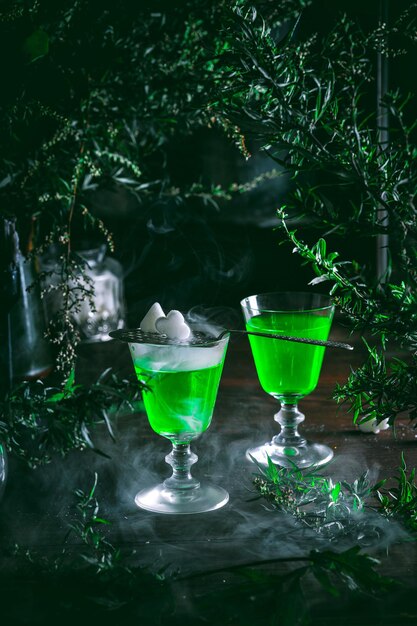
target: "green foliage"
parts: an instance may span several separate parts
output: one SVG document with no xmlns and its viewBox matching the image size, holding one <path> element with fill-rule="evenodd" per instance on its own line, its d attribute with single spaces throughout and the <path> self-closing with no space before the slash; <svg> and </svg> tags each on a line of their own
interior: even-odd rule
<svg viewBox="0 0 417 626">
<path fill-rule="evenodd" d="M 368 603 L 395 591 L 397 583 L 377 572 L 379 561 L 354 547 L 343 551 L 313 550 L 302 556 L 287 556 L 188 575 L 167 575 L 165 567 L 154 573 L 138 564 L 138 553 L 123 554 L 112 545 L 105 530 L 111 528 L 110 522 L 101 517 L 96 495 L 97 479 L 96 474 L 92 487 L 87 490 L 77 489 L 75 512 L 70 527 L 70 534 L 82 542 L 81 550 L 74 551 L 69 543 L 56 559 L 41 557 L 20 547 L 14 550 L 14 559 L 18 566 L 18 576 L 0 577 L 3 594 L 3 615 L 9 624 L 29 606 L 31 624 L 50 624 L 59 616 L 60 623 L 69 623 L 78 617 L 89 619 L 91 615 L 102 624 L 116 623 L 120 620 L 139 618 L 146 624 L 203 624 L 208 622 L 216 626 L 238 623 L 243 626 L 261 624 L 291 626 L 310 624 L 314 613 L 314 604 L 311 591 L 311 577 L 315 578 L 327 596 L 341 600 L 362 598 Z M 207 583 L 208 578 L 212 581 L 220 575 L 222 582 L 221 586 Z M 22 601 L 16 602 L 18 596 Z"/>
<path fill-rule="evenodd" d="M 136 619 L 141 623 L 161 624 L 163 619 L 172 617 L 174 601 L 163 570 L 153 573 L 141 566 L 129 567 L 127 562 L 122 562 L 120 553 L 99 530 L 110 526 L 109 521 L 99 516 L 99 506 L 96 496 L 97 474 L 91 488 L 86 491 L 78 488 L 75 492 L 76 500 L 75 511 L 66 539 L 66 546 L 55 559 L 42 556 L 18 546 L 13 549 L 14 562 L 18 571 L 17 575 L 0 575 L 2 590 L 2 604 L 4 620 L 9 624 L 20 623 L 22 619 L 34 625 L 59 623 L 68 625 L 76 620 L 94 619 L 103 624 L 113 624 L 115 619 Z M 75 548 L 67 542 L 69 535 L 82 542 L 82 548 Z"/>
<path fill-rule="evenodd" d="M 414 2 L 389 26 L 382 24 L 367 32 L 347 16 L 340 16 L 331 31 L 321 36 L 302 34 L 303 14 L 285 37 L 248 5 L 237 9 L 225 29 L 229 44 L 223 55 L 224 69 L 223 88 L 211 105 L 226 125 L 237 124 L 245 136 L 256 138 L 275 161 L 292 174 L 293 188 L 284 207 L 278 211 L 285 232 L 295 251 L 317 273 L 312 285 L 328 281 L 335 302 L 346 315 L 355 330 L 374 335 L 381 350 L 370 349 L 368 361 L 336 392 L 336 397 L 350 402 L 355 416 L 367 417 L 371 412 L 379 421 L 389 416 L 391 422 L 404 410 L 413 418 L 416 410 L 415 375 L 417 343 L 417 298 L 416 213 L 417 165 L 416 120 L 411 109 L 411 96 L 404 96 L 397 91 L 386 94 L 380 105 L 389 112 L 391 143 L 382 143 L 380 125 L 373 102 L 370 109 L 368 98 L 376 77 L 375 53 L 407 59 L 407 54 L 414 49 L 417 6 Z M 353 259 L 341 260 L 337 252 L 327 253 L 325 233 L 338 237 L 360 238 L 374 247 L 377 235 L 388 234 L 390 263 L 386 277 L 377 277 L 374 266 L 363 267 Z M 307 245 L 289 225 L 289 219 L 306 217 L 323 234 L 315 245 Z M 386 342 L 394 342 L 412 353 L 408 360 L 385 363 Z"/>
<path fill-rule="evenodd" d="M 337 385 L 334 394 L 336 400 L 349 403 L 349 409 L 353 415 L 354 422 L 364 419 L 376 418 L 378 423 L 387 418 L 392 424 L 397 415 L 403 414 L 414 420 L 417 416 L 417 363 L 415 355 L 409 363 L 399 359 L 391 359 L 388 366 L 384 353 L 380 350 L 368 346 L 369 357 L 366 363 L 351 373 L 346 384 L 342 385 Z"/>
<path fill-rule="evenodd" d="M 193 185 L 181 188 L 170 177 L 168 150 L 175 149 L 175 143 L 200 128 L 207 128 L 215 123 L 206 107 L 207 95 L 219 81 L 216 57 L 225 45 L 218 33 L 218 25 L 229 12 L 226 2 L 204 3 L 189 0 L 180 8 L 166 6 L 156 11 L 145 5 L 132 12 L 129 1 L 89 3 L 72 0 L 38 0 L 24 4 L 19 12 L 10 13 L 11 2 L 2 7 L 0 25 L 3 30 L 3 46 L 13 57 L 14 73 L 10 72 L 11 63 L 8 57 L 7 88 L 2 93 L 1 117 L 5 130 L 0 145 L 4 175 L 0 188 L 2 204 L 19 216 L 37 216 L 39 236 L 43 235 L 41 225 L 51 219 L 55 230 L 48 237 L 65 244 L 71 235 L 71 223 L 76 212 L 101 227 L 90 211 L 92 193 L 97 189 L 127 188 L 143 203 L 192 194 Z M 284 3 L 291 15 L 299 3 L 294 1 Z M 26 70 L 27 56 L 33 65 L 30 82 Z M 17 53 L 21 47 L 27 52 L 23 58 Z"/>
<path fill-rule="evenodd" d="M 25 382 L 13 389 L 5 399 L 0 402 L 0 438 L 6 445 L 9 451 L 23 459 L 29 466 L 34 467 L 50 462 L 53 454 L 64 455 L 74 449 L 80 450 L 89 448 L 102 455 L 108 456 L 96 447 L 92 439 L 92 432 L 97 425 L 104 424 L 110 436 L 114 438 L 112 420 L 123 409 L 132 410 L 132 402 L 138 397 L 140 386 L 138 382 L 119 378 L 106 369 L 94 384 L 88 387 L 74 383 L 73 373 L 68 379 L 64 388 L 46 386 L 42 381 Z"/>
<path fill-rule="evenodd" d="M 290 514 L 302 525 L 331 541 L 337 541 L 344 537 L 350 537 L 359 542 L 379 537 L 381 531 L 375 519 L 366 515 L 366 511 L 375 506 L 376 497 L 385 480 L 372 485 L 366 472 L 350 484 L 346 481 L 334 482 L 332 478 L 321 474 L 313 467 L 306 471 L 299 470 L 296 466 L 289 468 L 275 466 L 269 458 L 268 468 L 258 465 L 259 475 L 255 477 L 254 483 L 259 494 L 273 504 L 276 510 Z"/>
<path fill-rule="evenodd" d="M 413 259 L 413 212 L 409 209 L 414 197 L 417 172 L 414 160 L 413 126 L 404 122 L 408 98 L 402 99 L 398 93 L 388 95 L 384 104 L 390 110 L 392 129 L 395 139 L 392 146 L 380 146 L 379 132 L 374 113 L 368 110 L 366 95 L 372 85 L 375 70 L 373 60 L 376 46 L 382 46 L 381 31 L 364 33 L 358 25 L 342 15 L 331 32 L 321 39 L 315 34 L 304 40 L 296 36 L 294 29 L 281 39 L 271 24 L 260 19 L 256 12 L 238 10 L 229 26 L 229 46 L 224 55 L 226 87 L 214 106 L 229 120 L 236 120 L 243 132 L 260 140 L 273 159 L 293 173 L 294 189 L 287 202 L 292 215 L 314 214 L 321 227 L 341 235 L 372 236 L 386 231 L 378 212 L 381 206 L 389 212 L 392 256 L 403 265 L 406 259 Z"/>
<path fill-rule="evenodd" d="M 335 399 L 349 403 L 354 420 L 376 418 L 378 422 L 388 419 L 392 424 L 398 414 L 407 414 L 412 421 L 417 415 L 417 392 L 416 381 L 417 359 L 417 301 L 415 293 L 403 280 L 398 284 L 388 283 L 369 288 L 356 263 L 336 260 L 339 255 L 335 252 L 327 254 L 325 240 L 321 239 L 311 247 L 299 240 L 294 230 L 290 230 L 287 225 L 285 212 L 281 209 L 280 213 L 284 229 L 296 252 L 306 261 L 310 263 L 317 276 L 310 284 L 332 281 L 333 285 L 331 292 L 335 302 L 351 322 L 352 329 L 370 333 L 380 339 L 381 347 L 372 347 L 365 341 L 368 354 L 368 359 L 363 365 L 350 374 L 346 384 L 336 386 L 334 394 Z M 389 340 L 393 340 L 398 344 L 412 351 L 407 361 L 394 357 L 387 363 L 385 348 Z"/>
<path fill-rule="evenodd" d="M 298 253 L 305 261 L 310 263 L 317 276 L 310 284 L 315 284 L 330 280 L 333 284 L 331 292 L 336 303 L 349 319 L 354 330 L 367 331 L 380 337 L 383 343 L 386 339 L 392 339 L 414 351 L 417 349 L 417 300 L 414 292 L 403 280 L 398 284 L 387 283 L 383 285 L 373 286 L 368 285 L 364 276 L 360 273 L 358 264 L 351 261 L 337 261 L 339 256 L 337 252 L 326 253 L 326 241 L 321 238 L 311 248 L 297 238 L 296 231 L 288 229 L 286 221 L 287 216 L 283 209 L 278 212 L 282 220 L 283 227 L 289 239 L 294 246 L 293 251 Z"/>
<path fill-rule="evenodd" d="M 79 263 L 74 251 L 76 232 L 82 231 L 105 240 L 112 251 L 114 244 L 112 235 L 93 209 L 98 191 L 124 192 L 136 197 L 138 210 L 148 215 L 154 208 L 169 207 L 169 214 L 176 215 L 215 209 L 233 193 L 244 191 L 245 187 L 231 183 L 228 189 L 178 175 L 178 148 L 195 132 L 218 127 L 241 146 L 243 139 L 238 127 L 219 122 L 207 102 L 224 80 L 220 59 L 229 44 L 218 27 L 227 20 L 235 3 L 218 0 L 214 3 L 187 0 L 179 6 L 169 3 L 132 5 L 129 0 L 90 2 L 82 0 L 6 0 L 0 8 L 0 66 L 3 78 L 3 88 L 0 95 L 0 202 L 4 212 L 17 216 L 19 225 L 25 229 L 32 219 L 34 240 L 33 254 L 41 254 L 53 243 L 57 247 L 59 260 L 59 283 L 56 287 L 62 294 L 62 309 L 49 326 L 48 336 L 58 349 L 56 361 L 64 379 L 68 376 L 75 359 L 74 347 L 80 338 L 72 314 L 77 305 L 73 297 L 73 285 L 80 287 L 85 277 L 80 278 Z M 279 10 L 266 0 L 258 4 L 276 23 L 295 14 L 299 8 L 308 4 L 307 0 L 285 0 Z"/>
<path fill-rule="evenodd" d="M 259 474 L 254 478 L 254 484 L 260 495 L 274 505 L 277 511 L 288 513 L 303 525 L 332 541 L 338 540 L 342 537 L 352 537 L 360 543 L 363 538 L 366 542 L 373 534 L 376 541 L 383 531 L 375 518 L 366 514 L 370 511 L 374 511 L 386 519 L 396 519 L 410 532 L 417 532 L 417 487 L 415 479 L 415 468 L 408 472 L 403 453 L 397 475 L 372 484 L 366 472 L 351 483 L 344 481 L 334 483 L 332 479 L 321 474 L 314 468 L 304 472 L 295 467 L 291 468 L 277 467 L 269 460 L 268 468 L 258 465 Z"/>
<path fill-rule="evenodd" d="M 311 600 L 311 577 L 315 578 L 326 595 L 340 600 L 350 592 L 358 597 L 365 596 L 370 602 L 373 596 L 380 597 L 388 591 L 394 592 L 396 582 L 376 572 L 379 561 L 360 551 L 358 546 L 343 551 L 321 550 L 313 550 L 304 556 L 277 558 L 195 575 L 186 579 L 206 577 L 219 573 L 233 575 L 226 588 L 215 593 L 224 613 L 220 620 L 213 602 L 213 593 L 208 592 L 200 599 L 199 608 L 215 624 L 235 624 L 237 619 L 242 626 L 265 623 L 273 625 L 302 626 L 313 622 L 314 611 Z"/>
<path fill-rule="evenodd" d="M 366 554 L 361 554 L 359 547 L 353 547 L 343 552 L 337 553 L 327 550 L 322 552 L 314 551 L 310 554 L 312 565 L 312 570 L 318 581 L 325 584 L 328 591 L 334 595 L 339 595 L 340 591 L 327 575 L 333 576 L 335 579 L 344 584 L 352 591 L 359 591 L 370 594 L 375 593 L 382 593 L 392 587 L 393 581 L 380 575 L 375 572 L 375 566 L 380 562 Z"/>
<path fill-rule="evenodd" d="M 81 539 L 88 551 L 82 553 L 82 558 L 90 565 L 94 567 L 97 573 L 109 570 L 117 566 L 117 563 L 120 557 L 120 553 L 103 535 L 100 531 L 102 525 L 110 525 L 109 521 L 99 516 L 99 504 L 95 494 L 97 485 L 98 477 L 96 472 L 92 488 L 88 492 L 78 489 L 74 492 L 78 501 L 76 507 L 78 515 L 69 527 L 71 532 Z"/>
<path fill-rule="evenodd" d="M 417 532 L 417 486 L 415 480 L 416 471 L 414 467 L 410 472 L 407 472 L 407 467 L 404 455 L 402 455 L 401 465 L 398 469 L 398 475 L 393 478 L 389 487 L 378 491 L 378 495 L 384 514 L 390 517 L 392 516 L 400 518 L 407 528 L 411 531 Z"/>
<path fill-rule="evenodd" d="M 55 558 L 40 557 L 22 548 L 14 551 L 18 575 L 0 576 L 3 594 L 3 614 L 9 624 L 29 606 L 31 624 L 52 624 L 58 615 L 61 623 L 69 623 L 78 617 L 99 619 L 102 624 L 116 623 L 121 620 L 139 618 L 146 624 L 209 624 L 225 626 L 238 623 L 243 626 L 267 624 L 290 626 L 325 623 L 319 609 L 336 622 L 345 625 L 342 616 L 346 613 L 346 620 L 357 619 L 368 625 L 402 623 L 397 611 L 401 604 L 404 614 L 415 610 L 413 585 L 403 586 L 379 572 L 380 562 L 356 545 L 347 549 L 315 549 L 299 556 L 288 555 L 184 575 L 179 572 L 170 576 L 164 566 L 154 573 L 140 565 L 141 556 L 138 551 L 120 551 L 110 542 L 111 522 L 101 516 L 96 493 L 98 480 L 96 474 L 91 488 L 75 490 L 76 502 L 71 521 L 69 538 L 81 541 L 81 548 L 67 541 L 64 550 Z M 326 478 L 311 472 L 305 476 L 297 470 L 280 468 L 270 465 L 263 475 L 277 495 L 277 506 L 293 514 L 294 502 L 288 507 L 288 490 L 292 491 L 296 500 L 306 505 L 309 496 L 314 507 L 326 497 L 329 506 L 342 500 L 350 506 L 365 507 L 368 497 L 378 495 L 383 515 L 389 520 L 400 518 L 411 531 L 415 531 L 416 489 L 413 471 L 407 473 L 404 458 L 390 488 L 386 484 L 370 485 L 366 475 L 350 484 L 343 482 L 334 485 Z M 312 586 L 312 577 L 316 580 L 323 594 L 323 603 L 318 602 L 317 588 Z M 360 529 L 360 521 L 356 516 L 356 524 Z"/>
</svg>

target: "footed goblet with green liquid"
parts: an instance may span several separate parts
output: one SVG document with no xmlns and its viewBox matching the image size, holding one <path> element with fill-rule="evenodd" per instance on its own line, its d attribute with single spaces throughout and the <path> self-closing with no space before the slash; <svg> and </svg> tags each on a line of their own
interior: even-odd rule
<svg viewBox="0 0 417 626">
<path fill-rule="evenodd" d="M 160 513 L 173 514 L 185 514 L 204 512 L 220 508 L 228 502 L 229 495 L 225 489 L 213 484 L 200 482 L 191 475 L 191 467 L 199 458 L 190 449 L 190 442 L 200 436 L 210 426 L 229 338 L 229 334 L 219 340 L 201 330 L 186 341 L 170 340 L 155 333 L 144 333 L 137 329 L 114 331 L 110 336 L 128 342 L 136 374 L 139 381 L 144 383 L 143 400 L 150 425 L 155 432 L 171 441 L 173 449 L 164 459 L 172 466 L 173 474 L 160 484 L 140 491 L 135 498 L 136 504 L 141 508 Z"/>
<path fill-rule="evenodd" d="M 318 382 L 325 350 L 322 346 L 280 340 L 248 335 L 259 380 L 263 390 L 281 402 L 281 410 L 273 417 L 281 426 L 281 432 L 273 437 L 272 441 L 247 450 L 247 457 L 256 459 L 261 464 L 266 465 L 269 457 L 276 464 L 288 467 L 295 465 L 300 468 L 322 465 L 330 461 L 334 452 L 326 445 L 309 442 L 298 433 L 298 426 L 305 418 L 298 408 L 298 401 L 313 391 Z M 328 297 L 317 294 L 283 292 L 285 293 L 268 293 L 246 297 L 241 303 L 248 331 L 285 335 L 320 340 L 328 340 L 334 309 Z"/>
</svg>

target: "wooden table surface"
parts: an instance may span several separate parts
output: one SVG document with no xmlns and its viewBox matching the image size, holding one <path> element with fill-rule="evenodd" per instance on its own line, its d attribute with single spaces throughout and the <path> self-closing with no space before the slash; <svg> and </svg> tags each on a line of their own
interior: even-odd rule
<svg viewBox="0 0 417 626">
<path fill-rule="evenodd" d="M 303 555 L 313 548 L 323 548 L 326 544 L 322 538 L 308 536 L 290 519 L 266 508 L 261 500 L 255 499 L 252 482 L 255 467 L 244 458 L 247 446 L 268 441 L 279 429 L 272 416 L 278 410 L 276 401 L 265 394 L 260 387 L 246 337 L 231 339 L 229 347 L 212 424 L 209 429 L 192 447 L 200 458 L 192 472 L 202 480 L 209 480 L 225 487 L 230 492 L 230 501 L 224 508 L 210 513 L 188 516 L 158 515 L 138 509 L 133 500 L 137 491 L 168 476 L 171 470 L 163 460 L 171 445 L 152 431 L 143 411 L 118 418 L 116 444 L 101 432 L 100 447 L 112 458 L 104 459 L 91 452 L 71 453 L 66 460 L 58 459 L 48 466 L 32 471 L 27 470 L 18 462 L 11 460 L 9 484 L 0 509 L 0 532 L 3 546 L 18 544 L 52 555 L 62 547 L 73 510 L 73 489 L 91 487 L 95 470 L 99 476 L 97 495 L 102 507 L 101 514 L 112 522 L 109 532 L 110 539 L 124 550 L 134 550 L 136 563 L 146 565 L 155 571 L 163 565 L 186 574 L 280 556 Z M 395 437 L 390 429 L 377 435 L 360 433 L 343 406 L 337 407 L 331 396 L 336 382 L 343 382 L 351 369 L 363 361 L 364 351 L 359 340 L 355 340 L 355 352 L 327 349 L 318 388 L 299 404 L 306 418 L 300 429 L 308 439 L 331 446 L 335 454 L 334 460 L 324 471 L 335 479 L 352 480 L 368 469 L 374 478 L 392 475 L 399 464 L 402 450 L 410 467 L 417 465 L 417 446 L 414 431 L 405 420 L 398 423 Z M 110 342 L 102 345 L 84 345 L 80 352 L 77 373 L 78 380 L 90 382 L 108 365 L 127 373 L 132 369 L 126 345 Z M 388 548 L 394 557 L 383 560 L 383 573 L 407 580 L 416 575 L 417 554 L 414 544 L 397 544 L 397 536 L 386 536 L 370 552 L 381 556 Z M 352 341 L 341 327 L 334 327 L 331 339 Z M 3 569 L 11 566 L 11 561 L 3 560 Z"/>
</svg>

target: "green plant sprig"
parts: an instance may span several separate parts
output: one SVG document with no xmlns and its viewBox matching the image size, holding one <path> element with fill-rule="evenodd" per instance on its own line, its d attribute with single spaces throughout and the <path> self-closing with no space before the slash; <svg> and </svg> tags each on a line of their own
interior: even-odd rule
<svg viewBox="0 0 417 626">
<path fill-rule="evenodd" d="M 82 558 L 89 564 L 95 567 L 97 573 L 110 570 L 116 567 L 120 558 L 120 551 L 115 549 L 114 547 L 100 531 L 102 526 L 106 526 L 111 525 L 109 521 L 99 516 L 99 504 L 96 495 L 96 491 L 98 479 L 98 474 L 95 472 L 93 485 L 87 493 L 78 488 L 74 493 L 77 499 L 76 509 L 78 516 L 70 523 L 68 536 L 72 533 L 81 540 L 89 552 L 82 552 Z"/>
<path fill-rule="evenodd" d="M 360 536 L 367 541 L 370 535 L 379 536 L 381 530 L 375 526 L 375 520 L 360 514 L 366 510 L 375 506 L 378 491 L 383 485 L 385 481 L 372 484 L 369 480 L 367 471 L 351 484 L 346 481 L 335 482 L 330 478 L 318 473 L 317 467 L 303 472 L 295 467 L 276 467 L 269 458 L 267 469 L 257 463 L 259 474 L 253 479 L 256 490 L 278 510 L 292 515 L 299 523 L 331 541 L 339 540 L 343 537 L 350 537 L 358 541 Z"/>
<path fill-rule="evenodd" d="M 344 536 L 356 537 L 364 536 L 366 540 L 373 534 L 378 538 L 381 528 L 375 525 L 375 519 L 361 514 L 367 511 L 372 511 L 381 515 L 382 519 L 394 519 L 402 523 L 408 531 L 417 532 L 417 486 L 415 480 L 415 469 L 408 472 L 403 453 L 398 473 L 389 479 L 385 479 L 371 484 L 367 471 L 353 482 L 341 481 L 336 483 L 329 477 L 322 475 L 314 467 L 307 471 L 301 471 L 296 466 L 288 468 L 275 466 L 269 458 L 267 468 L 258 464 L 258 474 L 254 479 L 254 485 L 259 494 L 271 503 L 276 510 L 291 514 L 296 520 L 329 540 L 338 540 Z"/>
<path fill-rule="evenodd" d="M 400 467 L 398 469 L 398 474 L 392 478 L 384 488 L 378 490 L 378 496 L 382 509 L 384 515 L 400 519 L 407 529 L 412 532 L 417 532 L 417 497 L 416 472 L 415 467 L 408 472 L 404 454 L 402 454 Z"/>
<path fill-rule="evenodd" d="M 343 385 L 336 384 L 333 396 L 338 402 L 347 402 L 349 406 L 348 410 L 352 413 L 354 423 L 364 420 L 376 419 L 378 423 L 386 419 L 393 425 L 397 415 L 406 415 L 411 422 L 417 418 L 417 361 L 416 354 L 412 355 L 411 360 L 407 362 L 398 358 L 392 359 L 387 363 L 383 350 L 367 345 L 368 353 L 368 359 L 362 366 L 354 370 Z"/>
<path fill-rule="evenodd" d="M 89 448 L 102 455 L 108 456 L 94 445 L 92 431 L 100 424 L 104 424 L 110 437 L 114 438 L 112 422 L 115 414 L 123 410 L 133 410 L 132 402 L 137 399 L 141 386 L 137 381 L 119 378 L 107 368 L 90 387 L 74 383 L 74 371 L 63 388 L 46 386 L 42 381 L 24 382 L 13 389 L 0 404 L 0 436 L 9 451 L 21 458 L 32 468 L 50 462 L 54 454 L 64 455 L 75 449 L 82 450 Z"/>
<path fill-rule="evenodd" d="M 321 238 L 311 248 L 298 238 L 296 230 L 291 230 L 288 226 L 287 220 L 288 216 L 284 207 L 277 211 L 284 230 L 289 240 L 294 247 L 292 252 L 297 252 L 305 262 L 310 263 L 317 277 L 309 283 L 313 285 L 328 281 L 332 284 L 330 292 L 336 303 L 352 324 L 353 330 L 367 331 L 379 336 L 383 342 L 390 338 L 417 350 L 417 299 L 411 288 L 404 283 L 396 284 L 387 283 L 382 287 L 378 285 L 372 286 L 367 285 L 365 278 L 360 272 L 358 265 L 350 261 L 338 261 L 339 254 L 335 252 L 327 252 L 327 247 L 325 239 Z"/>
</svg>

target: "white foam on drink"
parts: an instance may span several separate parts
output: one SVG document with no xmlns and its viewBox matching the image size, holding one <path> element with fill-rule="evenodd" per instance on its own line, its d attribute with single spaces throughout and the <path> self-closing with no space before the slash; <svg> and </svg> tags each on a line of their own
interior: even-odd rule
<svg viewBox="0 0 417 626">
<path fill-rule="evenodd" d="M 130 350 L 134 365 L 141 368 L 153 371 L 190 371 L 209 368 L 218 365 L 222 360 L 228 337 L 226 337 L 217 343 L 206 346 L 195 346 L 185 343 L 173 345 L 156 345 L 141 343 L 129 343 Z"/>
</svg>

